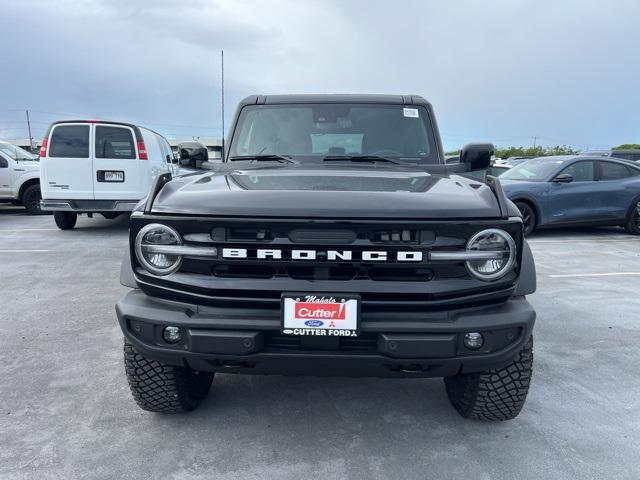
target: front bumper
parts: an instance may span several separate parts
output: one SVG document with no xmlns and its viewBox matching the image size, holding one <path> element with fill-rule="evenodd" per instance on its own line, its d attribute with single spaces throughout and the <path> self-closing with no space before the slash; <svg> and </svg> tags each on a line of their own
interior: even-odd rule
<svg viewBox="0 0 640 480">
<path fill-rule="evenodd" d="M 133 210 L 137 204 L 139 200 L 40 200 L 41 210 L 46 211 L 90 212 L 129 212 Z"/>
<path fill-rule="evenodd" d="M 356 339 L 281 336 L 278 312 L 232 308 L 210 307 L 164 300 L 148 296 L 139 290 L 132 290 L 116 304 L 117 317 L 126 338 L 143 355 L 169 364 L 186 365 L 196 370 L 235 373 L 307 375 L 441 377 L 488 370 L 508 364 L 531 336 L 535 320 L 535 311 L 524 297 L 514 297 L 504 303 L 454 310 L 384 317 L 379 314 L 361 318 L 361 335 Z M 476 352 L 466 349 L 461 341 L 465 332 L 482 332 L 486 344 Z M 180 326 L 184 339 L 173 346 L 162 339 L 162 331 L 167 325 Z"/>
</svg>

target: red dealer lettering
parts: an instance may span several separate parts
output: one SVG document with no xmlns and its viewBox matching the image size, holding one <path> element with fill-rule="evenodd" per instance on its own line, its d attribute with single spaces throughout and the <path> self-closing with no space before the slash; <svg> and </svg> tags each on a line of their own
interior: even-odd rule
<svg viewBox="0 0 640 480">
<path fill-rule="evenodd" d="M 346 305 L 341 303 L 320 303 L 300 302 L 295 304 L 295 317 L 299 319 L 318 319 L 341 320 L 345 320 L 346 316 Z"/>
</svg>

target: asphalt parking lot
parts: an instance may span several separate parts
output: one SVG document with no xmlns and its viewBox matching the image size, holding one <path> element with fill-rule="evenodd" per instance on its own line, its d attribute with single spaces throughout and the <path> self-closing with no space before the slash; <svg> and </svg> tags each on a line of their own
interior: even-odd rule
<svg viewBox="0 0 640 480">
<path fill-rule="evenodd" d="M 470 478 L 481 479 L 639 479 L 640 411 L 640 239 L 613 228 L 553 231 L 535 234 L 530 240 L 538 268 L 538 292 L 530 298 L 538 312 L 535 339 L 534 381 L 522 415 L 509 423 L 489 424 L 461 419 L 448 403 L 441 380 L 404 380 L 218 375 L 208 399 L 199 410 L 187 415 L 163 416 L 140 411 L 129 394 L 122 363 L 122 337 L 115 318 L 114 304 L 126 290 L 118 281 L 121 256 L 127 242 L 127 219 L 79 218 L 77 230 L 59 231 L 50 216 L 31 217 L 18 208 L 0 207 L 0 479 L 96 478 L 251 479 L 279 478 L 428 479 Z"/>
</svg>

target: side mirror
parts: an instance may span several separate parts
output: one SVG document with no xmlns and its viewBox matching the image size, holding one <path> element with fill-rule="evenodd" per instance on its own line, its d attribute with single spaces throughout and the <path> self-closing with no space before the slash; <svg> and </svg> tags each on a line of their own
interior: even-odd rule
<svg viewBox="0 0 640 480">
<path fill-rule="evenodd" d="M 8 162 L 5 158 L 1 157 L 0 158 L 0 168 L 8 168 Z"/>
<path fill-rule="evenodd" d="M 460 152 L 460 162 L 467 166 L 468 171 L 486 170 L 490 165 L 492 156 L 493 156 L 495 149 L 494 145 L 489 143 L 470 143 L 463 147 Z"/>
<path fill-rule="evenodd" d="M 552 181 L 555 183 L 569 183 L 573 181 L 573 177 L 569 174 L 564 173 L 556 176 Z"/>
<path fill-rule="evenodd" d="M 189 166 L 192 162 L 191 157 L 188 151 L 182 148 L 179 152 L 178 163 L 181 165 L 185 166 Z"/>
</svg>

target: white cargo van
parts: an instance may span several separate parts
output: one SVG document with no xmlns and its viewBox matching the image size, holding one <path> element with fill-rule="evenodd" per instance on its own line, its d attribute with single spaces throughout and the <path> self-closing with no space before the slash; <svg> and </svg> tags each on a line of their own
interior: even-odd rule
<svg viewBox="0 0 640 480">
<path fill-rule="evenodd" d="M 86 213 L 90 216 L 98 212 L 107 218 L 115 218 L 122 213 L 131 211 L 140 199 L 146 195 L 154 178 L 158 175 L 175 169 L 175 159 L 169 144 L 165 138 L 149 129 L 126 123 L 85 120 L 55 122 L 50 126 L 40 149 L 42 211 L 53 211 L 56 224 L 60 229 L 71 229 L 75 226 L 78 214 Z"/>
</svg>

